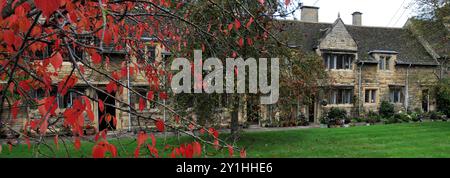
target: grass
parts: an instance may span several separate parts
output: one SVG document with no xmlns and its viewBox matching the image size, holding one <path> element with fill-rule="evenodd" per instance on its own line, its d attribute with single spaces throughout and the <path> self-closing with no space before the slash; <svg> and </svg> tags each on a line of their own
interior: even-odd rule
<svg viewBox="0 0 450 178">
<path fill-rule="evenodd" d="M 427 122 L 425 123 L 418 123 L 386 125 L 366 126 L 347 128 L 323 129 L 308 129 L 279 131 L 259 132 L 244 132 L 238 145 L 247 147 L 247 157 L 355 157 L 450 157 L 450 122 Z M 7 146 L 3 144 L 3 150 L 0 157 L 32 157 L 32 152 L 28 150 L 27 145 L 21 145 L 14 147 L 10 153 Z M 120 157 L 132 157 L 136 144 L 133 139 L 122 139 L 121 143 L 126 152 L 122 151 L 121 147 L 115 139 L 109 141 L 116 145 L 119 150 Z M 69 146 L 70 155 L 73 157 L 90 157 L 91 149 L 94 143 L 83 142 L 82 147 L 80 151 L 75 151 L 72 146 Z M 214 151 L 210 147 L 208 150 L 208 157 L 226 157 L 228 153 L 226 149 L 222 151 Z M 65 157 L 65 152 L 60 142 L 60 149 L 56 153 L 56 157 Z M 173 144 L 179 143 L 175 138 L 169 138 L 166 143 Z M 163 147 L 162 139 L 158 138 L 158 146 L 161 151 Z M 43 152 L 50 154 L 48 149 L 42 148 Z M 190 141 L 190 138 L 182 138 L 182 141 Z M 141 150 L 145 155 L 145 149 Z M 167 155 L 168 151 L 162 154 Z"/>
</svg>

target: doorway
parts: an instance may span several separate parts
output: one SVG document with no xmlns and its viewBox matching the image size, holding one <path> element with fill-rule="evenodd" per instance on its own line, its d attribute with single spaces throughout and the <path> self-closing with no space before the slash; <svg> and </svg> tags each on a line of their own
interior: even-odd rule
<svg viewBox="0 0 450 178">
<path fill-rule="evenodd" d="M 429 95 L 429 91 L 427 88 L 426 90 L 422 90 L 422 110 L 425 112 L 429 112 L 429 101 L 430 97 Z"/>
<path fill-rule="evenodd" d="M 114 117 L 116 117 L 116 109 L 112 106 L 115 106 L 115 99 L 101 92 L 99 92 L 97 93 L 98 99 L 102 100 L 104 104 L 104 108 L 103 112 L 98 109 L 99 129 L 99 131 L 101 131 L 105 129 L 111 130 L 115 130 L 117 128 L 116 127 L 113 123 L 113 119 L 110 119 L 109 123 L 108 123 L 106 118 L 109 116 Z M 115 92 L 110 95 L 115 96 Z"/>
</svg>

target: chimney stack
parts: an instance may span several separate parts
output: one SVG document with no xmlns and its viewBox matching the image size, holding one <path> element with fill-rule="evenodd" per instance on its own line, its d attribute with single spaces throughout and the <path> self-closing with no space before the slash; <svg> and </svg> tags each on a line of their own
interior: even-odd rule
<svg viewBox="0 0 450 178">
<path fill-rule="evenodd" d="M 358 26 L 362 26 L 362 13 L 360 12 L 355 12 L 352 14 L 353 18 L 353 25 Z"/>
<path fill-rule="evenodd" d="M 302 6 L 301 9 L 301 21 L 309 22 L 313 22 L 317 23 L 318 21 L 318 13 L 319 7 L 309 6 Z"/>
</svg>

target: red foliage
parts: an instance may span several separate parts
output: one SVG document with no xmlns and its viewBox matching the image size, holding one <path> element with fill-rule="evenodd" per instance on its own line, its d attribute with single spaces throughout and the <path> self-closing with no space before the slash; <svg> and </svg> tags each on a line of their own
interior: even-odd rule
<svg viewBox="0 0 450 178">
<path fill-rule="evenodd" d="M 61 68 L 62 67 L 63 59 L 60 53 L 58 52 L 50 58 L 49 59 L 51 64 L 52 64 L 55 69 L 56 70 Z"/>
<path fill-rule="evenodd" d="M 246 151 L 243 147 L 240 152 L 240 157 L 242 158 L 246 158 Z"/>
<path fill-rule="evenodd" d="M 229 157 L 233 157 L 234 150 L 232 146 L 231 145 L 227 145 L 229 153 Z"/>
<path fill-rule="evenodd" d="M 76 150 L 80 150 L 81 146 L 81 142 L 79 137 L 76 137 L 74 142 L 74 146 Z"/>
<path fill-rule="evenodd" d="M 117 149 L 114 145 L 109 143 L 105 140 L 104 140 L 97 142 L 97 144 L 93 147 L 92 152 L 92 157 L 95 158 L 105 158 L 105 156 L 107 152 L 111 153 L 111 157 L 117 157 Z"/>
<path fill-rule="evenodd" d="M 155 124 L 158 131 L 160 132 L 164 132 L 165 128 L 164 122 L 160 119 L 157 119 Z"/>
<path fill-rule="evenodd" d="M 61 1 L 59 0 L 34 0 L 36 7 L 42 11 L 44 16 L 48 17 L 60 7 L 61 3 Z"/>
<path fill-rule="evenodd" d="M 59 150 L 59 146 L 58 135 L 55 135 L 54 138 L 54 143 L 56 147 L 56 150 Z"/>
<path fill-rule="evenodd" d="M 146 103 L 144 99 L 143 98 L 139 98 L 139 110 L 142 112 L 145 108 Z"/>
<path fill-rule="evenodd" d="M 104 104 L 102 100 L 100 99 L 98 99 L 99 109 L 101 112 L 104 112 Z"/>
</svg>

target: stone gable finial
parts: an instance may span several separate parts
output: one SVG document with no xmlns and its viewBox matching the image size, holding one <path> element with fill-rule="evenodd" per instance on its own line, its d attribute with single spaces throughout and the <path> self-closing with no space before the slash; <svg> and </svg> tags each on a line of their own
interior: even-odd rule
<svg viewBox="0 0 450 178">
<path fill-rule="evenodd" d="M 340 18 L 340 12 L 338 12 L 338 18 Z"/>
</svg>

